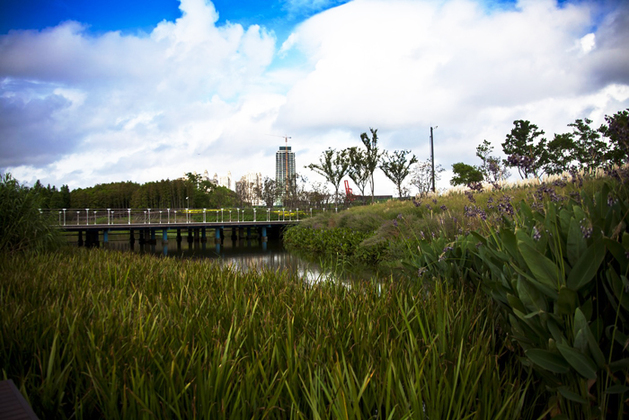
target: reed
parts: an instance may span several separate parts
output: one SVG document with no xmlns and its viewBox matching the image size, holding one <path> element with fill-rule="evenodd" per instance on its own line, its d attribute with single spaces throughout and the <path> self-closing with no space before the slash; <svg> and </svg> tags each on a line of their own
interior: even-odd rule
<svg viewBox="0 0 629 420">
<path fill-rule="evenodd" d="M 348 284 L 329 282 L 310 284 L 280 272 L 239 273 L 204 260 L 180 260 L 91 249 L 67 251 L 32 256 L 0 254 L 0 366 L 3 378 L 13 379 L 41 418 L 179 418 L 219 419 L 256 418 L 401 418 L 460 419 L 531 418 L 535 399 L 531 378 L 504 348 L 493 307 L 481 292 L 466 289 L 454 290 L 447 282 L 437 281 L 430 287 L 384 280 Z"/>
</svg>

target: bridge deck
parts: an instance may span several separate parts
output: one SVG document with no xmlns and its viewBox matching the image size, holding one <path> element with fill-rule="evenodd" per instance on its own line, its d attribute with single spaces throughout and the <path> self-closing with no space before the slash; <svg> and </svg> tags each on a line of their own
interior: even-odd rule
<svg viewBox="0 0 629 420">
<path fill-rule="evenodd" d="M 26 401 L 11 379 L 3 381 L 0 381 L 0 420 L 38 420 L 38 418 L 35 414 L 30 406 Z"/>
<path fill-rule="evenodd" d="M 66 231 L 105 230 L 128 230 L 151 229 L 155 230 L 172 229 L 189 229 L 212 228 L 237 228 L 256 227 L 287 226 L 299 223 L 297 220 L 291 220 L 279 221 L 243 221 L 221 222 L 194 222 L 188 223 L 184 222 L 180 223 L 135 223 L 127 224 L 83 224 L 59 226 L 59 228 Z"/>
</svg>

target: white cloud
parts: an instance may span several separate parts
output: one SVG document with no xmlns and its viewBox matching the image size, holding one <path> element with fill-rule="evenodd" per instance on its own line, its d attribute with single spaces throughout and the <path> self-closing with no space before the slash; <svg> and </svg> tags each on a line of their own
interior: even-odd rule
<svg viewBox="0 0 629 420">
<path fill-rule="evenodd" d="M 224 174 L 230 170 L 236 179 L 250 170 L 273 176 L 276 150 L 283 141 L 266 134 L 291 135 L 299 169 L 312 181 L 321 180 L 302 166 L 317 161 L 322 150 L 360 145 L 359 133 L 378 127 L 382 147 L 389 149 L 411 148 L 421 161 L 429 157 L 428 128 L 435 125 L 436 161 L 448 169 L 453 162 L 475 163 L 474 149 L 485 138 L 493 143 L 496 153 L 515 119 L 529 119 L 548 133 L 563 132 L 574 119 L 587 117 L 602 123 L 604 115 L 629 107 L 629 34 L 626 9 L 620 5 L 600 19 L 595 2 L 565 2 L 559 8 L 554 0 L 526 0 L 510 8 L 492 8 L 478 0 L 356 0 L 325 11 L 302 22 L 281 46 L 276 46 L 274 36 L 261 26 L 217 25 L 219 11 L 203 0 L 182 0 L 182 16 L 174 22 L 161 22 L 148 36 L 124 35 L 117 31 L 93 36 L 80 23 L 70 22 L 42 31 L 16 31 L 0 37 L 0 164 L 22 181 L 82 186 L 121 180 L 146 181 L 178 177 L 190 171 Z M 376 193 L 393 193 L 393 185 L 379 174 Z M 296 11 L 311 7 L 298 0 L 286 3 Z M 322 8 L 341 2 L 326 1 Z"/>
</svg>

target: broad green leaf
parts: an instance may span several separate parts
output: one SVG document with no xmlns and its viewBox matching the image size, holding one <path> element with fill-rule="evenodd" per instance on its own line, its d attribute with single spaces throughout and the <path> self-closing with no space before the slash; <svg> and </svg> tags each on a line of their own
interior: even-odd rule
<svg viewBox="0 0 629 420">
<path fill-rule="evenodd" d="M 589 349 L 596 364 L 599 369 L 603 368 L 605 364 L 605 359 L 603 354 L 589 326 L 585 328 L 585 334 Z"/>
<path fill-rule="evenodd" d="M 560 315 L 569 315 L 574 313 L 576 307 L 578 302 L 578 296 L 576 292 L 562 285 L 559 291 L 559 295 L 557 301 L 558 311 Z"/>
<path fill-rule="evenodd" d="M 555 373 L 568 373 L 570 366 L 562 356 L 542 349 L 530 349 L 525 351 L 525 355 L 535 364 L 545 369 Z"/>
<path fill-rule="evenodd" d="M 613 385 L 605 390 L 605 393 L 610 394 L 622 394 L 629 391 L 629 387 L 624 385 Z"/>
<path fill-rule="evenodd" d="M 521 301 L 524 305 L 529 311 L 547 311 L 547 307 L 546 302 L 543 296 L 532 286 L 529 283 L 525 278 L 519 277 L 517 279 L 517 289 L 518 295 Z"/>
<path fill-rule="evenodd" d="M 583 329 L 579 329 L 574 339 L 574 343 L 573 347 L 580 352 L 584 354 L 586 354 L 588 347 L 588 345 L 586 335 Z"/>
<path fill-rule="evenodd" d="M 571 218 L 572 220 L 572 214 L 566 209 L 562 209 L 559 213 L 559 217 L 561 232 L 565 238 L 568 234 L 569 229 Z"/>
<path fill-rule="evenodd" d="M 567 340 L 566 339 L 562 331 L 559 326 L 555 320 L 551 318 L 547 322 L 547 327 L 553 338 L 556 342 L 563 343 Z"/>
<path fill-rule="evenodd" d="M 579 330 L 585 329 L 588 325 L 588 322 L 584 314 L 581 309 L 582 308 L 577 308 L 574 313 L 573 326 L 573 335 L 574 333 L 575 337 Z"/>
<path fill-rule="evenodd" d="M 558 291 L 560 283 L 558 277 L 559 268 L 549 259 L 536 250 L 530 245 L 525 242 L 520 240 L 520 235 L 518 235 L 518 246 L 522 256 L 525 261 L 527 266 L 537 281 L 554 290 Z"/>
<path fill-rule="evenodd" d="M 626 359 L 621 359 L 610 363 L 609 366 L 611 372 L 614 372 L 625 369 L 629 369 L 629 358 L 624 358 Z"/>
<path fill-rule="evenodd" d="M 567 399 L 576 402 L 584 404 L 588 404 L 588 401 L 583 398 L 578 394 L 572 391 L 566 386 L 561 386 L 557 388 L 557 389 L 562 396 Z"/>
<path fill-rule="evenodd" d="M 523 303 L 521 301 L 518 297 L 512 294 L 508 293 L 507 294 L 507 300 L 509 304 L 512 308 L 517 309 L 523 312 L 526 310 Z"/>
<path fill-rule="evenodd" d="M 564 359 L 582 376 L 589 379 L 596 379 L 596 365 L 592 361 L 577 350 L 563 343 L 557 343 L 557 347 Z"/>
<path fill-rule="evenodd" d="M 629 263 L 625 249 L 622 244 L 617 241 L 608 238 L 604 238 L 603 240 L 606 248 L 610 251 L 616 261 L 620 266 L 620 272 L 626 274 Z"/>
<path fill-rule="evenodd" d="M 543 284 L 536 280 L 534 276 L 526 272 L 524 268 L 522 268 L 511 262 L 510 266 L 514 271 L 527 279 L 530 283 L 532 285 L 540 291 L 540 292 L 554 300 L 558 300 L 558 293 L 556 288 L 547 286 Z M 514 283 L 516 280 L 513 280 Z"/>
<path fill-rule="evenodd" d="M 567 284 L 570 289 L 577 291 L 588 283 L 594 279 L 603 260 L 605 255 L 605 246 L 601 240 L 595 240 L 581 256 L 576 264 L 572 268 L 567 280 Z"/>
<path fill-rule="evenodd" d="M 587 248 L 587 244 L 585 239 L 583 238 L 583 234 L 580 228 L 580 221 L 573 217 L 570 222 L 567 239 L 567 257 L 569 264 L 573 267 L 578 261 Z"/>
</svg>

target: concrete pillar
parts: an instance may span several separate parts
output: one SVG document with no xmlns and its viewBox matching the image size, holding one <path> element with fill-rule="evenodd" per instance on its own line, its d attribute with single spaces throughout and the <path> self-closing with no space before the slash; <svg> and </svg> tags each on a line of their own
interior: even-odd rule
<svg viewBox="0 0 629 420">
<path fill-rule="evenodd" d="M 193 241 L 193 233 L 192 228 L 188 228 L 187 238 L 187 242 L 190 243 L 194 242 Z"/>
<path fill-rule="evenodd" d="M 132 229 L 131 228 L 130 233 L 129 240 L 131 245 L 134 245 L 135 241 L 135 239 L 134 230 Z"/>
<path fill-rule="evenodd" d="M 218 228 L 218 226 L 215 230 L 215 242 L 216 244 L 220 244 L 221 240 L 221 228 Z"/>
<path fill-rule="evenodd" d="M 103 242 L 104 244 L 108 243 L 108 236 L 109 230 L 105 229 L 103 232 Z"/>
<path fill-rule="evenodd" d="M 206 232 L 206 228 L 204 227 L 202 227 L 201 230 L 202 237 L 201 238 L 202 243 L 206 243 L 207 241 Z"/>
<path fill-rule="evenodd" d="M 168 229 L 163 229 L 162 232 L 162 244 L 168 244 Z M 165 252 L 165 256 L 167 253 L 167 249 Z"/>
<path fill-rule="evenodd" d="M 156 244 L 156 233 L 155 229 L 151 229 L 150 231 L 151 239 L 151 243 L 152 245 Z"/>
<path fill-rule="evenodd" d="M 176 239 L 177 243 L 179 243 L 180 244 L 182 240 L 181 231 L 181 229 L 179 228 L 177 228 L 177 235 Z"/>
<path fill-rule="evenodd" d="M 262 226 L 262 240 L 263 242 L 267 242 L 268 241 L 267 230 L 266 226 Z"/>
<path fill-rule="evenodd" d="M 247 227 L 247 234 L 246 236 L 248 240 L 251 238 L 251 227 Z"/>
<path fill-rule="evenodd" d="M 139 231 L 139 243 L 140 245 L 144 245 L 145 244 L 144 231 L 145 230 L 141 229 Z"/>
</svg>

